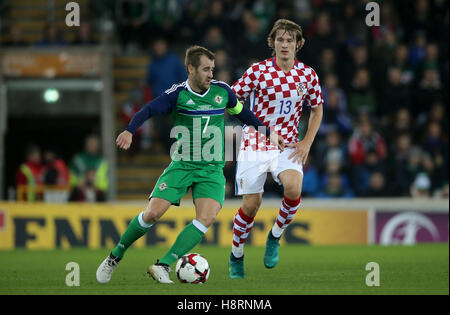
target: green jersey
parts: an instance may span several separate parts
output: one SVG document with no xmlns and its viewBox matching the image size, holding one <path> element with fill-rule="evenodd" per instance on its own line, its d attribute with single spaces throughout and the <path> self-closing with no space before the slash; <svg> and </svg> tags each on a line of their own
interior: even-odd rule
<svg viewBox="0 0 450 315">
<path fill-rule="evenodd" d="M 188 164 L 202 167 L 211 166 L 223 167 L 225 165 L 224 138 L 224 117 L 226 109 L 232 115 L 241 113 L 242 105 L 237 99 L 235 95 L 227 84 L 220 81 L 212 80 L 209 89 L 202 94 L 200 94 L 192 90 L 187 81 L 174 85 L 162 95 L 150 103 L 148 116 L 152 116 L 156 113 L 171 113 L 174 123 L 173 129 L 167 131 L 172 137 L 178 139 L 171 150 L 171 156 L 173 161 L 180 161 L 184 164 Z M 135 132 L 136 119 L 133 119 L 127 129 L 133 133 Z"/>
</svg>

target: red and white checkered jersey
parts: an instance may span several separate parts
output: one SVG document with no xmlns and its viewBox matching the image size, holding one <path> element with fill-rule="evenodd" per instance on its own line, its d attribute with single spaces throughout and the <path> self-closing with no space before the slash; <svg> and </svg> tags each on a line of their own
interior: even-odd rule
<svg viewBox="0 0 450 315">
<path fill-rule="evenodd" d="M 238 98 L 243 101 L 250 97 L 250 108 L 259 119 L 262 122 L 268 127 L 276 131 L 284 138 L 285 144 L 295 143 L 298 138 L 298 128 L 299 122 L 302 112 L 302 108 L 304 101 L 309 106 L 313 108 L 322 105 L 322 93 L 317 74 L 312 68 L 296 60 L 294 66 L 290 71 L 286 73 L 276 64 L 275 56 L 273 57 L 252 65 L 236 83 L 231 87 Z M 255 129 L 244 125 L 241 144 L 241 150 L 265 151 L 270 150 L 278 149 L 268 141 L 265 136 L 255 131 Z"/>
</svg>

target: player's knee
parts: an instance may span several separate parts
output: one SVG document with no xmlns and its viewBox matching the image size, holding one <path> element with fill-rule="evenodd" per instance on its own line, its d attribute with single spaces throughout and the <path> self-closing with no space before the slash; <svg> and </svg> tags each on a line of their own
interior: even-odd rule
<svg viewBox="0 0 450 315">
<path fill-rule="evenodd" d="M 255 216 L 261 205 L 262 200 L 257 198 L 252 198 L 252 199 L 244 201 L 243 205 L 241 208 L 243 212 L 247 215 L 251 217 Z"/>
<path fill-rule="evenodd" d="M 296 182 L 292 182 L 284 186 L 284 194 L 287 198 L 292 199 L 296 199 L 300 197 L 301 193 L 301 184 Z"/>
<path fill-rule="evenodd" d="M 216 219 L 216 215 L 214 214 L 207 214 L 209 215 L 200 216 L 202 217 L 197 217 L 197 220 L 201 222 L 204 226 L 209 227 L 214 223 Z"/>
<path fill-rule="evenodd" d="M 148 209 L 144 212 L 143 216 L 143 220 L 147 223 L 154 223 L 159 220 L 162 215 L 159 212 L 152 209 Z"/>
</svg>

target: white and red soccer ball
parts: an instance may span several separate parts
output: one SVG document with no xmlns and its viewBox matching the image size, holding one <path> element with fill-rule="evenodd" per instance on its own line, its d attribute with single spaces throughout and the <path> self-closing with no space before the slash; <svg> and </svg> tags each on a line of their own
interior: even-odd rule
<svg viewBox="0 0 450 315">
<path fill-rule="evenodd" d="M 195 253 L 189 253 L 180 258 L 177 263 L 175 270 L 178 278 L 180 282 L 185 283 L 201 284 L 206 282 L 209 276 L 210 272 L 210 268 L 208 262 L 204 257 L 199 254 Z"/>
</svg>

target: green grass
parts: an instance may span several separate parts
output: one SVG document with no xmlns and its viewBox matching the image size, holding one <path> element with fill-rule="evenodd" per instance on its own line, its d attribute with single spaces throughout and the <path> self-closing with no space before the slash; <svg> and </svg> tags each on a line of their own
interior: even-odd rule
<svg viewBox="0 0 450 315">
<path fill-rule="evenodd" d="M 175 285 L 161 285 L 148 278 L 145 272 L 147 266 L 163 255 L 167 248 L 129 249 L 109 284 L 101 285 L 96 282 L 95 273 L 99 264 L 110 251 L 106 250 L 72 249 L 68 250 L 36 251 L 26 250 L 0 251 L 0 294 L 138 294 L 203 295 L 213 294 L 222 295 L 231 295 L 341 294 L 449 294 L 449 244 L 428 244 L 414 246 L 314 246 L 298 245 L 282 246 L 280 252 L 280 263 L 273 269 L 269 270 L 264 268 L 262 260 L 264 248 L 247 246 L 245 250 L 246 279 L 230 280 L 228 276 L 228 266 L 229 248 L 209 246 L 200 246 L 192 250 L 205 256 L 210 263 L 211 273 L 208 282 L 203 285 L 180 284 L 177 280 Z M 365 270 L 366 263 L 374 261 L 380 265 L 380 287 L 368 287 L 365 283 L 366 275 L 370 272 Z M 73 261 L 80 265 L 80 287 L 68 287 L 65 283 L 66 275 L 70 272 L 65 270 L 66 264 Z M 174 272 L 171 277 L 176 280 Z"/>
</svg>

